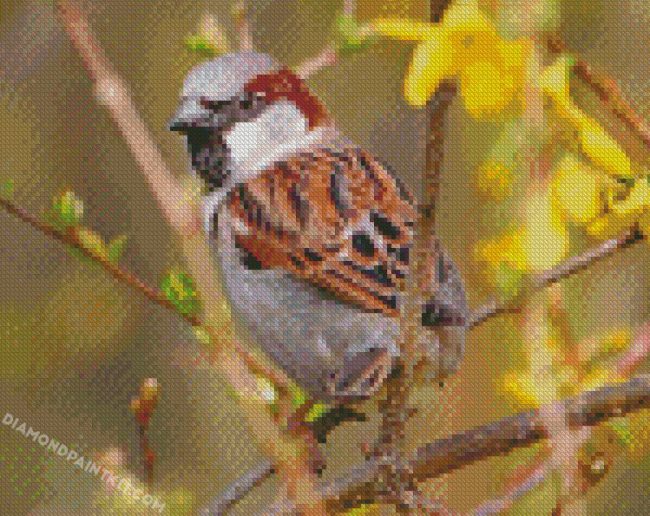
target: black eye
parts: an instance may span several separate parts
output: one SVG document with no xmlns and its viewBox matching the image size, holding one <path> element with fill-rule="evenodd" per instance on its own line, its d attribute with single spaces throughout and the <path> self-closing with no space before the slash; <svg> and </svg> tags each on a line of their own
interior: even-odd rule
<svg viewBox="0 0 650 516">
<path fill-rule="evenodd" d="M 203 105 L 208 108 L 214 112 L 218 112 L 223 110 L 227 108 L 231 104 L 231 100 L 202 100 Z"/>
<path fill-rule="evenodd" d="M 241 109 L 244 110 L 248 110 L 252 108 L 253 106 L 253 99 L 251 98 L 244 98 L 246 99 L 241 99 L 239 103 Z"/>
</svg>

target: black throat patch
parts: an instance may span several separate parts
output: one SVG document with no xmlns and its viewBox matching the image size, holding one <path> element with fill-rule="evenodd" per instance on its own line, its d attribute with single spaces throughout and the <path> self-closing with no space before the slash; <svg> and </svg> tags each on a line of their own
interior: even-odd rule
<svg viewBox="0 0 650 516">
<path fill-rule="evenodd" d="M 225 181 L 231 173 L 231 159 L 229 149 L 223 137 L 222 131 L 214 128 L 192 128 L 187 131 L 187 143 L 192 162 L 192 167 L 205 183 L 210 192 L 222 187 Z"/>
</svg>

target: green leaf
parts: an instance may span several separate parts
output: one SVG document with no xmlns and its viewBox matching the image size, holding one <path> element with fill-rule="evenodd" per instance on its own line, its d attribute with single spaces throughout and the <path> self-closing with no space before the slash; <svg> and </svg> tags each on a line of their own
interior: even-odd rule
<svg viewBox="0 0 650 516">
<path fill-rule="evenodd" d="M 84 209 L 82 200 L 76 196 L 75 192 L 67 191 L 61 195 L 54 198 L 53 204 L 49 214 L 50 222 L 60 229 L 78 226 L 82 220 Z"/>
<path fill-rule="evenodd" d="M 293 408 L 296 409 L 303 405 L 308 400 L 308 396 L 306 392 L 302 388 L 292 383 L 289 387 L 291 395 L 291 403 Z"/>
<path fill-rule="evenodd" d="M 188 274 L 177 271 L 171 271 L 163 280 L 161 284 L 161 288 L 167 298 L 182 315 L 196 315 L 200 310 L 200 303 L 193 279 Z"/>
<path fill-rule="evenodd" d="M 375 35 L 370 35 L 363 32 L 356 18 L 351 15 L 342 14 L 337 17 L 336 22 L 336 31 L 337 51 L 343 55 L 351 54 L 362 50 L 379 38 Z"/>
<path fill-rule="evenodd" d="M 120 235 L 109 242 L 107 255 L 110 262 L 116 265 L 118 264 L 123 253 L 126 243 L 127 239 L 127 235 Z"/>
<path fill-rule="evenodd" d="M 316 422 L 319 419 L 329 411 L 329 405 L 322 403 L 315 403 L 305 416 L 305 422 L 310 423 Z"/>
<path fill-rule="evenodd" d="M 0 198 L 9 200 L 13 197 L 15 189 L 15 184 L 13 180 L 8 180 L 0 183 Z"/>
<path fill-rule="evenodd" d="M 202 35 L 196 34 L 187 37 L 184 42 L 185 46 L 188 50 L 202 54 L 210 57 L 214 57 L 219 55 L 219 51 L 212 43 L 209 39 Z"/>
<path fill-rule="evenodd" d="M 90 251 L 95 255 L 104 259 L 108 259 L 108 251 L 103 238 L 97 232 L 84 228 L 78 228 L 76 231 L 77 237 L 82 247 Z"/>
<path fill-rule="evenodd" d="M 336 428 L 346 422 L 361 422 L 366 421 L 366 415 L 348 406 L 341 405 L 335 406 L 330 406 L 319 403 L 314 405 L 306 417 L 306 422 L 309 423 L 318 442 L 322 443 L 326 443 L 328 435 Z"/>
</svg>

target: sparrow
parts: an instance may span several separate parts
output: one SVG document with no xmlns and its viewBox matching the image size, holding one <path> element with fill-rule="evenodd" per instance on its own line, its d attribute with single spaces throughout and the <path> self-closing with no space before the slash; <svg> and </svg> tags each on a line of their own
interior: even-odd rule
<svg viewBox="0 0 650 516">
<path fill-rule="evenodd" d="M 185 79 L 179 107 L 168 128 L 185 135 L 192 170 L 204 182 L 203 211 L 205 229 L 230 302 L 238 331 L 245 331 L 312 399 L 341 404 L 367 399 L 377 391 L 394 368 L 398 357 L 399 317 L 409 265 L 417 207 L 415 199 L 393 173 L 368 152 L 351 142 L 340 132 L 324 106 L 297 75 L 265 53 L 243 52 L 226 54 L 192 68 Z M 457 370 L 464 352 L 468 313 L 464 285 L 457 267 L 442 246 L 437 245 L 428 267 L 432 293 L 421 309 L 417 360 L 426 366 L 428 378 L 440 380 Z"/>
</svg>

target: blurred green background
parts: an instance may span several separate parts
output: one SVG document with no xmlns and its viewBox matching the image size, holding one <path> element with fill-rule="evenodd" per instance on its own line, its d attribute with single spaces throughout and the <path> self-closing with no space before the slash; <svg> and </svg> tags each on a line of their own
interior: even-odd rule
<svg viewBox="0 0 650 516">
<path fill-rule="evenodd" d="M 190 329 L 176 317 L 108 278 L 99 267 L 78 260 L 58 244 L 0 212 L 0 416 L 9 411 L 29 425 L 94 458 L 116 447 L 125 453 L 125 469 L 143 478 L 138 433 L 128 404 L 144 378 L 156 377 L 161 387 L 161 399 L 151 424 L 151 445 L 156 450 L 155 489 L 185 501 L 167 509 L 178 515 L 201 506 L 260 458 L 222 381 L 201 359 Z M 172 266 L 182 265 L 181 256 L 129 152 L 105 110 L 94 102 L 90 83 L 47 1 L 1 0 L 0 11 L 0 180 L 14 180 L 17 203 L 40 215 L 63 189 L 72 189 L 85 201 L 85 224 L 106 237 L 129 235 L 122 265 L 155 286 Z M 165 127 L 175 107 L 183 76 L 201 57 L 185 48 L 184 41 L 207 12 L 214 15 L 231 32 L 230 0 L 88 0 L 81 3 L 111 61 L 126 81 L 165 158 L 181 177 L 187 168 L 183 141 Z M 412 47 L 399 42 L 382 42 L 317 74 L 309 82 L 351 138 L 389 163 L 417 193 L 423 163 L 425 120 L 423 113 L 404 105 L 400 89 Z M 498 387 L 498 380 L 522 351 L 511 318 L 499 318 L 472 334 L 461 372 L 442 389 L 431 386 L 416 393 L 420 410 L 409 429 L 412 445 L 519 410 Z M 477 306 L 491 293 L 471 255 L 476 242 L 497 233 L 514 214 L 499 212 L 480 200 L 472 187 L 473 172 L 485 157 L 500 130 L 500 123 L 476 123 L 457 104 L 451 109 L 439 217 L 439 234 L 464 273 L 472 306 Z M 615 79 L 643 115 L 650 109 L 649 9 L 646 0 L 568 0 L 563 3 L 563 32 L 569 46 Z M 92 514 L 102 488 L 100 480 L 77 469 L 7 427 L 0 427 L 0 514 Z M 566 282 L 574 328 L 580 337 L 612 327 L 636 325 L 648 319 L 648 248 L 641 244 Z M 251 15 L 256 47 L 294 66 L 317 53 L 328 43 L 341 2 L 333 0 L 255 0 Z M 650 464 L 621 462 L 589 495 L 592 514 L 650 514 Z M 511 459 L 496 458 L 431 483 L 431 493 L 445 493 L 451 507 L 463 511 L 498 493 L 521 452 Z M 358 444 L 373 440 L 375 405 L 366 404 L 372 421 L 337 428 L 326 448 L 329 477 L 362 460 Z M 427 0 L 359 0 L 358 15 L 363 21 L 379 15 L 427 18 Z M 239 514 L 249 513 L 271 498 L 275 482 L 268 482 L 238 507 Z M 638 160 L 648 163 L 639 144 L 619 131 L 625 146 Z M 588 93 L 582 103 L 596 114 L 601 108 Z"/>
</svg>

